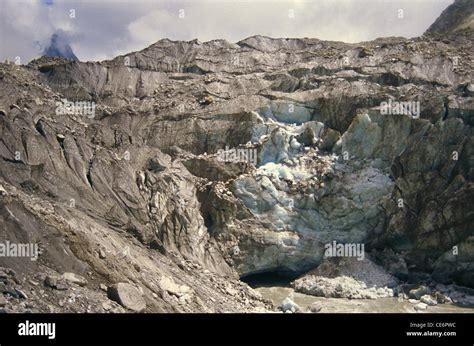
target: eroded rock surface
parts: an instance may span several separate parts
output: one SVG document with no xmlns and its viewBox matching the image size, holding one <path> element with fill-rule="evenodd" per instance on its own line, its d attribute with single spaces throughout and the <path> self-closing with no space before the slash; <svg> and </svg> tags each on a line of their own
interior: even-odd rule
<svg viewBox="0 0 474 346">
<path fill-rule="evenodd" d="M 333 258 L 325 260 L 314 270 L 307 273 L 293 282 L 292 285 L 297 293 L 299 292 L 320 297 L 335 298 L 366 299 L 374 299 L 394 296 L 393 288 L 398 284 L 396 278 L 387 273 L 383 268 L 375 264 L 370 259 L 364 258 L 362 261 L 355 258 Z"/>
<path fill-rule="evenodd" d="M 43 57 L 24 66 L 0 63 L 0 238 L 19 243 L 37 243 L 42 250 L 37 260 L 2 257 L 0 264 L 19 273 L 14 286 L 8 277 L 0 283 L 10 293 L 10 286 L 25 287 L 31 309 L 8 300 L 7 311 L 121 311 L 122 307 L 109 301 L 101 286 L 130 281 L 142 289 L 147 311 L 209 312 L 270 310 L 272 306 L 238 277 L 272 270 L 298 275 L 323 263 L 326 243 L 363 243 L 367 252 L 392 275 L 404 280 L 424 274 L 441 281 L 474 287 L 473 227 L 474 180 L 472 65 L 472 29 L 468 26 L 442 31 L 436 23 L 429 34 L 418 38 L 386 38 L 355 44 L 307 39 L 274 39 L 257 35 L 234 44 L 222 40 L 178 42 L 163 39 L 145 49 L 102 62 L 82 62 Z M 58 113 L 58 105 L 64 100 L 95 103 L 93 115 Z M 391 102 L 419 103 L 418 112 L 388 115 L 382 104 Z M 46 276 L 59 277 L 66 272 L 70 280 L 45 280 Z M 78 291 L 72 299 L 69 284 Z"/>
</svg>

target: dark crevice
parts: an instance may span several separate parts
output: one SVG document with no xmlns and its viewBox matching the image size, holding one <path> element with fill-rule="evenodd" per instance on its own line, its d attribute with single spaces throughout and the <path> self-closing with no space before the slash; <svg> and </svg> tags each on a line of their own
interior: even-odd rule
<svg viewBox="0 0 474 346">
<path fill-rule="evenodd" d="M 43 126 L 44 123 L 41 118 L 40 121 L 39 119 L 35 125 L 35 128 L 40 135 L 44 137 L 46 137 L 46 134 Z"/>
<path fill-rule="evenodd" d="M 7 162 L 14 163 L 14 164 L 19 163 L 25 164 L 25 162 L 21 160 L 11 159 L 4 157 L 2 157 L 3 160 Z"/>
<path fill-rule="evenodd" d="M 382 85 L 392 86 L 396 87 L 401 86 L 407 83 L 407 80 L 396 74 L 389 72 L 373 75 L 368 78 L 368 80 L 379 84 Z"/>
<path fill-rule="evenodd" d="M 448 103 L 447 101 L 444 101 L 443 106 L 444 106 L 444 110 L 443 121 L 447 119 L 449 114 L 449 110 Z"/>
<path fill-rule="evenodd" d="M 246 283 L 253 288 L 260 287 L 276 287 L 274 286 L 283 287 L 290 287 L 291 282 L 296 279 L 299 275 L 294 274 L 287 271 L 282 271 L 277 269 L 277 270 L 244 275 L 241 276 L 240 280 Z"/>
<path fill-rule="evenodd" d="M 86 177 L 88 182 L 92 189 L 93 186 L 91 174 L 92 167 L 95 156 L 95 152 L 90 159 L 88 165 L 87 174 L 86 172 Z"/>
</svg>

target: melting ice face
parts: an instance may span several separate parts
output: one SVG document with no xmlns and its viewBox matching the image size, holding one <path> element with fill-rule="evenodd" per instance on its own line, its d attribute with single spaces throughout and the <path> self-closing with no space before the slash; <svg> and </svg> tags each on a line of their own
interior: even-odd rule
<svg viewBox="0 0 474 346">
<path fill-rule="evenodd" d="M 381 227 L 383 215 L 380 205 L 383 198 L 390 193 L 393 183 L 389 177 L 378 169 L 369 165 L 355 168 L 330 151 L 319 150 L 324 140 L 321 134 L 326 133 L 324 124 L 314 121 L 302 122 L 298 125 L 279 121 L 283 118 L 287 121 L 294 120 L 288 117 L 279 117 L 256 113 L 260 120 L 254 131 L 253 141 L 260 144 L 258 168 L 253 172 L 239 177 L 234 183 L 234 193 L 259 220 L 264 220 L 270 230 L 279 234 L 278 241 L 281 246 L 294 248 L 293 253 L 310 259 L 317 264 L 323 257 L 325 244 L 335 241 L 342 243 L 363 243 L 369 232 Z M 297 115 L 296 120 L 306 119 L 306 115 L 301 118 Z M 332 146 L 337 142 L 334 138 Z"/>
</svg>

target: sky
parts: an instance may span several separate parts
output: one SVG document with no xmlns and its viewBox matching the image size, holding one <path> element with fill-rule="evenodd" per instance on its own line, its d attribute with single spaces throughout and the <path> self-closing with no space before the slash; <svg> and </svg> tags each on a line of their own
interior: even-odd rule
<svg viewBox="0 0 474 346">
<path fill-rule="evenodd" d="M 234 43 L 249 36 L 260 35 L 275 37 L 304 37 L 351 42 L 369 41 L 378 37 L 395 36 L 413 37 L 421 35 L 454 0 L 236 0 L 85 0 L 81 1 L 67 0 L 0 0 L 0 60 L 20 58 L 22 64 L 40 56 L 49 43 L 52 35 L 59 32 L 68 41 L 77 57 L 82 61 L 103 60 L 142 49 L 163 38 L 175 40 L 191 40 L 196 38 L 202 41 L 222 38 Z"/>
</svg>

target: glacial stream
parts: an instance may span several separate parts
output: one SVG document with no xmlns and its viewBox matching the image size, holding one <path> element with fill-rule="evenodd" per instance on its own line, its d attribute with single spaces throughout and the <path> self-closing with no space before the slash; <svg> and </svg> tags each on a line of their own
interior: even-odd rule
<svg viewBox="0 0 474 346">
<path fill-rule="evenodd" d="M 272 301 L 275 306 L 279 306 L 286 297 L 292 292 L 294 293 L 294 302 L 300 306 L 304 312 L 308 311 L 312 304 L 317 303 L 321 308 L 320 313 L 417 313 L 414 308 L 415 304 L 411 303 L 407 300 L 400 301 L 395 297 L 390 298 L 368 299 L 327 298 L 321 297 L 317 297 L 300 293 L 294 291 L 290 284 L 291 278 L 276 274 L 264 273 L 265 274 L 255 275 L 242 279 L 247 283 L 265 298 Z M 451 304 L 440 304 L 436 306 L 431 306 L 421 312 L 434 313 L 474 313 L 474 308 L 464 307 Z"/>
</svg>

